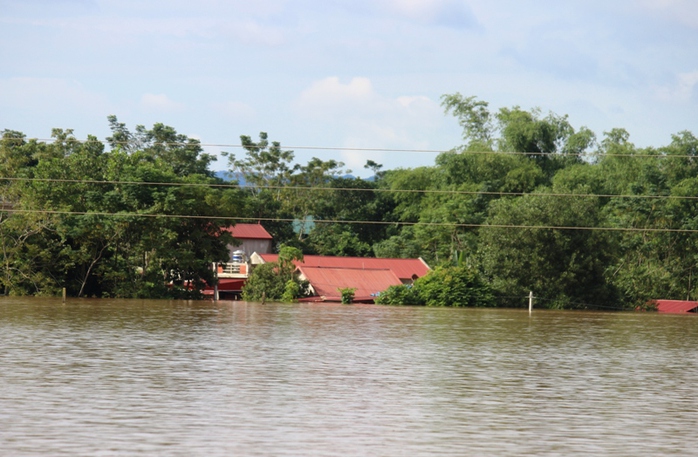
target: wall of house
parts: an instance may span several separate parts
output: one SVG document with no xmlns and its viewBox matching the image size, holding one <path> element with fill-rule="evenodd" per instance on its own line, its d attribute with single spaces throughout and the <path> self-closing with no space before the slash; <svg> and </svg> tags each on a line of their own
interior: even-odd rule
<svg viewBox="0 0 698 457">
<path fill-rule="evenodd" d="M 256 252 L 262 254 L 272 253 L 272 240 L 265 240 L 249 239 L 247 240 L 242 240 L 242 244 L 238 246 L 228 246 L 229 258 L 232 259 L 232 253 L 237 250 L 243 250 L 248 257 Z"/>
</svg>

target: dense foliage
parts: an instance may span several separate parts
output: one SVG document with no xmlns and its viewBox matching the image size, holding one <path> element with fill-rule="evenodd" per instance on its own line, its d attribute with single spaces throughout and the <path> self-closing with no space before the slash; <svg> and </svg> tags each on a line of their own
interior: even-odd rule
<svg viewBox="0 0 698 457">
<path fill-rule="evenodd" d="M 419 294 L 417 289 L 411 284 L 403 284 L 401 285 L 392 285 L 386 290 L 381 292 L 375 299 L 375 304 L 388 305 L 423 305 L 427 304 Z"/>
<path fill-rule="evenodd" d="M 528 292 L 533 290 L 539 305 L 554 308 L 633 308 L 655 298 L 697 299 L 698 243 L 698 140 L 691 132 L 678 132 L 665 147 L 637 148 L 623 129 L 610 129 L 599 138 L 586 127 L 574 128 L 566 116 L 515 107 L 491 111 L 487 102 L 457 94 L 443 96 L 443 106 L 463 127 L 463 145 L 438 155 L 434 166 L 384 171 L 374 160 L 365 165 L 376 175 L 372 180 L 352 179 L 340 161 L 313 159 L 304 165 L 294 162 L 294 154 L 261 132 L 258 141 L 243 135 L 241 156 L 229 155 L 230 173 L 245 186 L 224 188 L 209 168 L 213 160 L 197 142 L 162 124 L 130 131 L 114 117 L 109 118 L 113 134 L 105 144 L 92 137 L 79 142 L 69 130 L 54 130 L 51 143 L 27 139 L 19 132 L 5 130 L 0 145 L 0 291 L 6 294 L 56 294 L 63 286 L 74 296 L 154 297 L 191 295 L 189 284 L 211 281 L 210 262 L 225 259 L 227 239 L 217 229 L 233 220 L 261 221 L 274 237 L 277 251 L 282 244 L 305 254 L 348 256 L 421 257 L 435 269 L 417 289 L 394 288 L 381 295 L 406 304 L 430 304 L 526 306 Z M 270 266 L 255 272 L 267 299 L 278 296 L 297 297 L 302 293 L 296 281 Z M 473 301 L 472 290 L 479 290 L 486 299 Z"/>
<path fill-rule="evenodd" d="M 0 197 L 9 211 L 0 212 L 0 261 L 2 265 L 0 288 L 4 293 L 45 295 L 56 294 L 63 288 L 72 296 L 127 297 L 196 297 L 204 281 L 213 281 L 211 262 L 226 260 L 229 236 L 219 231 L 224 222 L 215 218 L 236 213 L 232 197 L 209 187 L 219 182 L 208 168 L 213 157 L 203 153 L 199 142 L 180 135 L 172 128 L 157 124 L 150 131 L 141 126 L 132 134 L 112 116 L 112 151 L 106 152 L 103 144 L 92 136 L 85 141 L 77 141 L 70 130 L 53 130 L 53 142 L 28 141 L 20 132 L 4 131 L 0 146 Z"/>
<path fill-rule="evenodd" d="M 275 301 L 292 302 L 308 294 L 308 283 L 299 279 L 299 275 L 293 263 L 294 260 L 303 261 L 303 255 L 300 249 L 289 246 L 281 246 L 277 262 L 271 262 L 256 266 L 251 273 L 242 292 L 242 298 L 247 301 Z"/>
<path fill-rule="evenodd" d="M 495 302 L 490 286 L 484 282 L 481 276 L 475 269 L 464 266 L 446 266 L 437 268 L 425 276 L 415 280 L 413 284 L 392 286 L 376 298 L 376 304 L 393 305 L 422 305 L 436 307 L 482 307 L 493 306 Z"/>
</svg>

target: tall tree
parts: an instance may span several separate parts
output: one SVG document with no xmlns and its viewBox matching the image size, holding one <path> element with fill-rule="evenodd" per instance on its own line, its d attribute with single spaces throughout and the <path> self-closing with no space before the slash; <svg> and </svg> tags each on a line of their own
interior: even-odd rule
<svg viewBox="0 0 698 457">
<path fill-rule="evenodd" d="M 502 296 L 511 298 L 511 302 L 515 303 L 531 291 L 542 300 L 543 305 L 550 308 L 607 306 L 614 301 L 614 290 L 605 280 L 604 272 L 612 251 L 606 232 L 594 230 L 599 224 L 600 215 L 598 199 L 587 197 L 567 197 L 563 199 L 553 195 L 534 194 L 514 199 L 499 199 L 491 205 L 488 228 L 481 230 L 480 254 L 483 268 L 491 280 L 494 288 Z"/>
<path fill-rule="evenodd" d="M 65 286 L 71 295 L 142 297 L 188 295 L 192 293 L 187 284 L 195 284 L 193 294 L 204 281 L 212 282 L 211 262 L 227 260 L 226 238 L 218 229 L 224 223 L 216 218 L 234 209 L 211 184 L 219 183 L 207 168 L 209 160 L 192 141 L 174 133 L 174 129 L 155 126 L 152 132 L 141 129 L 129 139 L 148 136 L 147 149 L 124 148 L 120 140 L 111 152 L 104 152 L 104 145 L 91 135 L 84 141 L 77 140 L 71 130 L 54 129 L 52 143 L 19 142 L 12 151 L 3 145 L 2 153 L 14 158 L 12 167 L 3 167 L 3 173 L 22 178 L 12 181 L 11 189 L 5 186 L 17 212 L 1 217 L 3 260 L 6 267 L 2 281 L 7 293 L 53 293 Z M 119 124 L 119 134 L 126 134 Z"/>
</svg>

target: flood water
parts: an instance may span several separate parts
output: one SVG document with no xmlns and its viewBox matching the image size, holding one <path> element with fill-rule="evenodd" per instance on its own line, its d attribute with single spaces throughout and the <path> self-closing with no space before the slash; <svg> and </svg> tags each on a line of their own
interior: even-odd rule
<svg viewBox="0 0 698 457">
<path fill-rule="evenodd" d="M 698 448 L 698 317 L 650 314 L 535 311 L 506 310 L 436 309 L 358 305 L 277 304 L 102 300 L 18 299 L 0 298 L 0 455 L 199 456 L 589 456 L 696 455 Z"/>
</svg>

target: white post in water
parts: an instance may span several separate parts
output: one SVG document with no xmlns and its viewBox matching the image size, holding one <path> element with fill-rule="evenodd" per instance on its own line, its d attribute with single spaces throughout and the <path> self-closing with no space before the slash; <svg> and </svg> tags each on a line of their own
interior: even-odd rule
<svg viewBox="0 0 698 457">
<path fill-rule="evenodd" d="M 213 264 L 215 283 L 214 284 L 214 290 L 213 299 L 215 303 L 219 300 L 218 279 L 218 264 L 217 262 Z"/>
<path fill-rule="evenodd" d="M 529 315 L 533 314 L 532 313 L 533 303 L 533 293 L 531 290 L 529 293 Z"/>
</svg>

